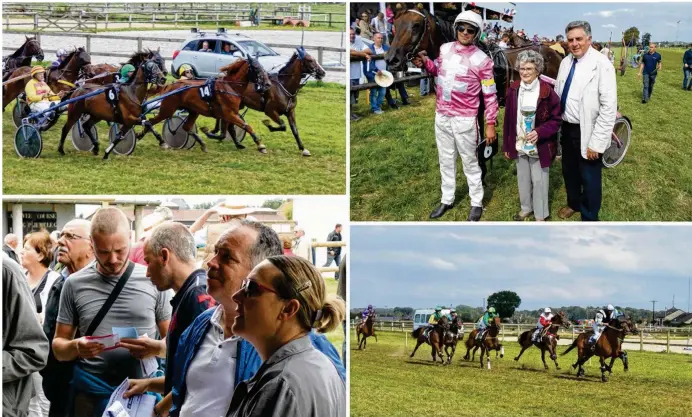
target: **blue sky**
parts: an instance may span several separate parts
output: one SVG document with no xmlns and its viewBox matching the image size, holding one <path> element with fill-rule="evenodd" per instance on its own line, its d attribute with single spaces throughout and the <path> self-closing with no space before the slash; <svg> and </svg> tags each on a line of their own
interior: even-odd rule
<svg viewBox="0 0 692 417">
<path fill-rule="evenodd" d="M 676 21 L 680 20 L 678 40 L 692 43 L 692 3 L 630 3 L 530 3 L 516 2 L 515 29 L 524 28 L 532 37 L 535 32 L 543 36 L 554 37 L 558 34 L 564 33 L 565 26 L 572 20 L 586 20 L 591 24 L 594 40 L 608 41 L 612 29 L 614 40 L 620 38 L 622 32 L 632 26 L 636 26 L 642 34 L 646 32 L 652 33 L 652 41 L 674 41 L 676 34 Z M 478 2 L 479 5 L 488 3 Z"/>
<path fill-rule="evenodd" d="M 676 307 L 687 308 L 688 279 L 692 274 L 690 259 L 692 252 L 692 226 L 570 226 L 554 225 L 550 227 L 486 225 L 482 227 L 447 225 L 407 226 L 351 225 L 350 302 L 351 307 L 362 307 L 371 304 L 380 307 L 404 306 L 422 308 L 443 304 L 481 306 L 482 299 L 496 291 L 509 290 L 517 292 L 523 301 L 519 309 L 537 309 L 545 306 L 590 305 L 612 304 L 640 308 L 651 308 L 651 300 L 657 300 L 656 309 L 670 307 L 675 293 Z"/>
</svg>

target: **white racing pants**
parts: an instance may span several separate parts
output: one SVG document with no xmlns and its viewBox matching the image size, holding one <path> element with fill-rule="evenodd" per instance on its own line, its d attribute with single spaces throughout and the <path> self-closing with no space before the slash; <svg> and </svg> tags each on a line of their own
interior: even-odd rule
<svg viewBox="0 0 692 417">
<path fill-rule="evenodd" d="M 46 100 L 37 102 L 28 105 L 32 113 L 40 112 L 43 111 L 48 110 L 51 106 L 51 102 Z"/>
<path fill-rule="evenodd" d="M 469 195 L 472 207 L 482 207 L 484 192 L 482 181 L 482 172 L 477 158 L 476 149 L 478 142 L 477 122 L 475 117 L 451 117 L 436 113 L 435 122 L 435 130 L 441 178 L 442 204 L 452 205 L 455 199 L 456 179 L 456 168 L 457 154 L 461 157 L 464 171 L 469 189 Z"/>
</svg>

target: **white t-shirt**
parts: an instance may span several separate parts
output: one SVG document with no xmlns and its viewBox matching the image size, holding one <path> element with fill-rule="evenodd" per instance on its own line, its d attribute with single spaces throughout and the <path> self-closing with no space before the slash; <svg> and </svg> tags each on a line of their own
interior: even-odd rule
<svg viewBox="0 0 692 417">
<path fill-rule="evenodd" d="M 362 61 L 354 61 L 350 63 L 350 80 L 359 80 L 362 75 Z M 354 42 L 350 45 L 351 50 L 362 51 L 369 49 L 369 47 L 363 42 L 362 37 L 356 36 Z"/>
<path fill-rule="evenodd" d="M 375 65 L 376 70 L 386 70 L 387 68 L 386 62 L 383 58 L 378 60 L 374 61 Z M 377 47 L 373 45 L 376 54 L 385 54 L 384 47 L 377 48 Z"/>
<path fill-rule="evenodd" d="M 224 417 L 230 404 L 235 384 L 236 358 L 239 338 L 234 336 L 228 339 L 224 339 L 224 327 L 221 318 L 221 307 L 217 306 L 211 318 L 211 326 L 189 367 L 186 377 L 187 392 L 180 413 L 180 417 Z"/>
</svg>

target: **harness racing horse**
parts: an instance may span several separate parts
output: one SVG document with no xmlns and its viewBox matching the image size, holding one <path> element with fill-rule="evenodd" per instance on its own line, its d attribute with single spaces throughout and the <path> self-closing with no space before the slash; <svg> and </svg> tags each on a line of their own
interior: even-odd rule
<svg viewBox="0 0 692 417">
<path fill-rule="evenodd" d="M 551 325 L 546 327 L 542 330 L 538 342 L 532 341 L 532 336 L 535 330 L 534 329 L 525 331 L 519 336 L 518 341 L 522 348 L 520 352 L 513 360 L 518 361 L 524 352 L 532 346 L 535 346 L 541 349 L 541 355 L 544 366 L 547 371 L 548 367 L 545 360 L 545 354 L 547 350 L 551 358 L 555 362 L 556 369 L 560 369 L 557 360 L 557 354 L 556 349 L 559 338 L 557 333 L 561 325 L 567 328 L 571 327 L 571 323 L 568 319 L 563 311 L 561 311 L 551 319 Z"/>
<path fill-rule="evenodd" d="M 428 333 L 427 337 L 425 336 L 424 331 L 426 327 L 420 327 L 413 331 L 412 335 L 417 341 L 416 346 L 410 356 L 412 358 L 421 344 L 426 343 L 430 344 L 432 348 L 432 361 L 436 363 L 436 354 L 439 358 L 441 364 L 445 365 L 445 361 L 443 357 L 443 342 L 445 337 L 445 333 L 449 328 L 448 320 L 446 316 L 442 316 L 440 320 L 433 327 Z"/>
<path fill-rule="evenodd" d="M 264 91 L 271 87 L 271 82 L 266 72 L 255 58 L 249 56 L 247 60 L 240 59 L 229 65 L 223 67 L 219 70 L 225 74 L 221 77 L 204 80 L 180 80 L 162 89 L 159 93 L 164 94 L 189 86 L 200 87 L 188 89 L 177 94 L 170 95 L 161 101 L 158 114 L 152 119 L 137 137 L 138 140 L 150 130 L 162 144 L 163 140 L 152 126 L 169 118 L 179 109 L 184 109 L 190 112 L 182 128 L 197 141 L 206 153 L 206 146 L 199 136 L 191 130 L 199 115 L 223 120 L 228 123 L 242 128 L 251 135 L 261 153 L 266 153 L 266 147 L 257 137 L 253 130 L 239 115 L 242 95 L 249 83 L 253 82 L 257 89 Z M 204 92 L 204 98 L 200 97 Z"/>
<path fill-rule="evenodd" d="M 363 322 L 360 323 L 357 327 L 357 331 L 358 349 L 365 349 L 367 343 L 366 341 L 367 337 L 375 337 L 377 343 L 377 336 L 375 333 L 374 324 L 375 318 L 375 314 L 371 314 L 373 315 L 368 315 L 367 319 Z"/>
<path fill-rule="evenodd" d="M 279 70 L 278 74 L 269 75 L 273 86 L 263 94 L 258 93 L 253 83 L 248 85 L 243 96 L 241 108 L 246 106 L 251 109 L 265 113 L 270 119 L 279 125 L 278 127 L 272 126 L 269 120 L 264 120 L 263 123 L 271 132 L 286 131 L 286 125 L 280 116 L 286 116 L 290 127 L 299 149 L 304 156 L 310 156 L 310 152 L 305 148 L 299 136 L 295 118 L 295 109 L 297 105 L 297 94 L 307 81 L 309 77 L 313 76 L 320 81 L 325 75 L 325 71 L 319 63 L 300 46 L 284 67 Z M 224 135 L 214 135 L 219 129 L 220 120 L 217 120 L 217 125 L 212 133 L 207 133 L 206 128 L 201 128 L 208 138 L 223 139 Z M 244 149 L 243 145 L 238 142 L 235 129 L 227 129 L 237 149 Z M 222 131 L 227 130 L 222 127 Z"/>
<path fill-rule="evenodd" d="M 469 360 L 469 354 L 472 347 L 473 349 L 473 356 L 470 361 L 473 361 L 475 357 L 475 353 L 478 348 L 481 348 L 480 363 L 480 367 L 483 368 L 483 358 L 487 353 L 487 366 L 489 370 L 491 368 L 490 361 L 490 356 L 489 352 L 492 350 L 496 350 L 502 359 L 504 356 L 504 349 L 498 338 L 501 324 L 499 317 L 495 317 L 490 323 L 480 341 L 477 340 L 478 329 L 473 329 L 465 343 L 467 350 L 464 360 Z"/>
<path fill-rule="evenodd" d="M 581 333 L 573 342 L 569 348 L 562 353 L 564 356 L 577 346 L 578 352 L 578 359 L 572 366 L 575 370 L 578 366 L 577 378 L 585 374 L 583 364 L 593 356 L 598 356 L 600 360 L 601 378 L 603 382 L 607 382 L 606 371 L 612 374 L 612 366 L 616 358 L 621 358 L 626 370 L 628 369 L 628 360 L 627 353 L 621 350 L 621 343 L 627 333 L 638 334 L 638 330 L 629 317 L 621 316 L 611 320 L 606 326 L 596 343 L 595 348 L 592 350 L 588 345 L 589 338 L 593 335 L 593 331 Z M 606 366 L 605 361 L 606 358 L 611 358 L 610 364 Z"/>
<path fill-rule="evenodd" d="M 460 320 L 457 318 L 450 323 L 450 327 L 449 331 L 445 333 L 443 341 L 444 348 L 447 355 L 447 363 L 451 364 L 456 348 L 458 342 L 463 339 L 463 327 L 459 324 Z M 449 348 L 453 349 L 450 356 L 449 349 Z"/>
<path fill-rule="evenodd" d="M 16 69 L 23 66 L 30 66 L 33 57 L 36 57 L 37 61 L 44 61 L 44 54 L 38 40 L 34 37 L 25 36 L 26 39 L 23 45 L 16 51 L 12 54 L 4 58 L 3 64 L 3 82 L 10 78 L 10 74 Z"/>
<path fill-rule="evenodd" d="M 93 84 L 105 85 L 115 83 L 119 78 L 119 71 L 121 67 L 108 64 L 97 64 L 95 65 L 89 65 L 85 70 L 85 76 L 90 78 L 84 81 Z M 151 60 L 156 63 L 162 73 L 166 76 L 168 75 L 165 65 L 165 61 L 160 52 L 160 47 L 156 51 L 149 49 L 133 54 L 127 63 L 131 64 L 137 68 L 145 61 Z"/>
<path fill-rule="evenodd" d="M 65 139 L 70 130 L 83 114 L 87 114 L 91 116 L 88 121 L 83 124 L 83 128 L 94 146 L 91 153 L 98 155 L 99 147 L 98 140 L 90 134 L 92 126 L 102 120 L 123 125 L 113 143 L 107 148 L 103 159 L 106 160 L 114 147 L 130 129 L 141 123 L 148 125 L 147 121 L 141 118 L 142 104 L 150 92 L 151 84 L 163 85 L 167 80 L 154 61 L 148 60 L 139 66 L 129 84 L 114 84 L 100 94 L 71 103 L 68 107 L 68 119 L 63 128 L 58 150 L 59 154 L 64 155 L 63 147 Z M 85 84 L 74 91 L 71 98 L 76 98 L 98 90 L 103 87 L 93 84 Z"/>
<path fill-rule="evenodd" d="M 65 60 L 56 69 L 47 69 L 45 81 L 54 93 L 58 93 L 62 91 L 68 91 L 75 88 L 75 84 L 78 78 L 82 77 L 82 70 L 91 63 L 91 58 L 84 48 L 77 48 L 69 54 Z M 25 91 L 25 87 L 31 78 L 31 67 L 27 66 L 23 66 L 13 71 L 8 80 L 7 84 L 3 85 L 3 109 Z"/>
</svg>

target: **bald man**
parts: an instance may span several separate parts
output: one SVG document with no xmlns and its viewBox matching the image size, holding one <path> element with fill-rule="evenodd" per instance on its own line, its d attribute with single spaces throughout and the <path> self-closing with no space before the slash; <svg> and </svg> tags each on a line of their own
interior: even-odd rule
<svg viewBox="0 0 692 417">
<path fill-rule="evenodd" d="M 76 331 L 85 336 L 92 321 L 130 265 L 128 258 L 131 242 L 131 234 L 129 222 L 123 212 L 116 208 L 109 207 L 98 210 L 92 219 L 90 240 L 96 262 L 71 275 L 64 285 L 61 297 L 55 336 L 52 346 L 56 358 L 60 361 L 77 361 L 73 377 L 73 417 L 90 417 L 102 415 L 107 401 L 115 388 L 127 378 L 143 378 L 140 361 L 132 356 L 128 350 L 122 348 L 106 351 L 103 344 L 80 337 L 75 339 Z M 99 337 L 110 335 L 114 327 L 134 327 L 139 335 L 154 337 L 158 333 L 162 338 L 166 336 L 171 315 L 170 292 L 159 292 L 146 276 L 146 268 L 134 263 L 133 270 L 115 301 L 91 335 Z"/>
<path fill-rule="evenodd" d="M 19 264 L 20 262 L 17 255 L 16 251 L 18 246 L 18 237 L 14 234 L 10 233 L 5 236 L 4 240 L 3 251 L 13 260 Z"/>
</svg>

